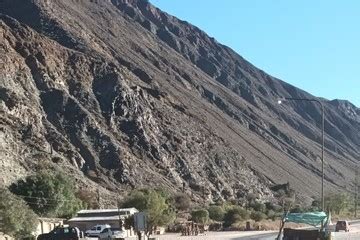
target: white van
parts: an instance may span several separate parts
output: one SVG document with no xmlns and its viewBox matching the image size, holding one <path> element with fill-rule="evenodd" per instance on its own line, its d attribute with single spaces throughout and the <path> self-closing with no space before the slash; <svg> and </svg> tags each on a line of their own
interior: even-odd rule
<svg viewBox="0 0 360 240">
<path fill-rule="evenodd" d="M 98 239 L 101 240 L 115 239 L 118 240 L 125 240 L 126 236 L 126 232 L 122 230 L 119 228 L 106 228 L 99 234 Z"/>
<path fill-rule="evenodd" d="M 111 226 L 107 224 L 103 224 L 105 225 L 97 225 L 93 226 L 89 231 L 88 229 L 85 233 L 85 236 L 92 237 L 98 237 L 99 235 L 104 229 L 111 228 Z"/>
</svg>

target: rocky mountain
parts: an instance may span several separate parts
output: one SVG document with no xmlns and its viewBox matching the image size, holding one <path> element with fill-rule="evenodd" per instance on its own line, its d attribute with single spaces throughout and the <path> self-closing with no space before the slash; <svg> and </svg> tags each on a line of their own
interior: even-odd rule
<svg viewBox="0 0 360 240">
<path fill-rule="evenodd" d="M 0 137 L 0 184 L 6 185 L 39 169 L 61 169 L 76 179 L 79 188 L 96 189 L 109 196 L 144 186 L 162 186 L 175 192 L 183 189 L 196 200 L 207 200 L 241 198 L 252 192 L 260 198 L 271 198 L 270 185 L 289 182 L 303 199 L 319 195 L 321 178 L 321 107 L 315 102 L 287 102 L 278 106 L 278 97 L 317 98 L 266 73 L 254 66 L 228 47 L 221 44 L 193 25 L 169 15 L 144 0 L 2 0 L 1 13 Z M 319 99 L 325 104 L 325 169 L 326 191 L 351 190 L 355 167 L 359 164 L 360 143 L 360 110 L 347 101 Z"/>
</svg>

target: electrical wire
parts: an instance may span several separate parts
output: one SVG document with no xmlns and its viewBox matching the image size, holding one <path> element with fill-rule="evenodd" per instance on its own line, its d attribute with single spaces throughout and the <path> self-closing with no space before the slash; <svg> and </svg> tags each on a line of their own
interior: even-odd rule
<svg viewBox="0 0 360 240">
<path fill-rule="evenodd" d="M 74 202 L 71 200 L 59 199 L 55 199 L 43 197 L 36 197 L 23 195 L 19 195 L 15 194 L 17 196 L 23 198 L 34 199 L 47 200 L 51 201 L 64 202 Z"/>
</svg>

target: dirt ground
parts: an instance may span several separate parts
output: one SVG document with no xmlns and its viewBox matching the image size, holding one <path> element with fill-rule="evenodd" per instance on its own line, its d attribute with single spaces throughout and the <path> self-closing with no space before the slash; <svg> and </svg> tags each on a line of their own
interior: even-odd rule
<svg viewBox="0 0 360 240">
<path fill-rule="evenodd" d="M 155 236 L 160 240 L 235 240 L 235 239 L 244 237 L 257 235 L 262 233 L 266 234 L 267 233 L 277 233 L 274 231 L 265 231 L 261 232 L 257 231 L 251 231 L 247 232 L 209 232 L 204 235 L 196 236 L 182 236 L 179 234 L 167 234 L 159 236 Z"/>
</svg>

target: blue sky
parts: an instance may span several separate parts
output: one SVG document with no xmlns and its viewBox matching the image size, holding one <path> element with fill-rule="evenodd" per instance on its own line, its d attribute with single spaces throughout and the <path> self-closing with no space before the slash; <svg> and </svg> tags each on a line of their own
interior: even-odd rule
<svg viewBox="0 0 360 240">
<path fill-rule="evenodd" d="M 355 0 L 223 0 L 149 0 L 156 6 L 165 11 L 197 26 L 222 43 L 232 48 L 242 56 L 258 67 L 270 74 L 307 91 L 314 95 L 331 99 L 347 99 L 360 108 L 360 1 Z"/>
</svg>

